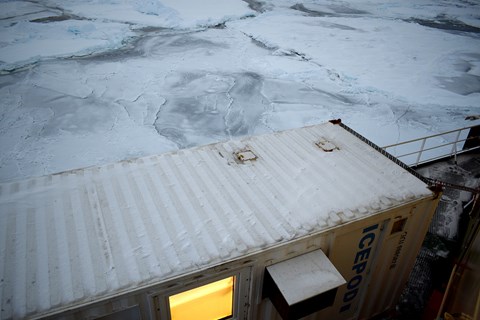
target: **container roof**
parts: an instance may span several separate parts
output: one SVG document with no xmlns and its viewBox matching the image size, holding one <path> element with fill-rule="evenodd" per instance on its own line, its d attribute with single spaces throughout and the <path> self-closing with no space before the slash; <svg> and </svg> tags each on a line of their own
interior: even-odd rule
<svg viewBox="0 0 480 320">
<path fill-rule="evenodd" d="M 230 141 L 112 164 L 0 184 L 0 318 L 17 318 L 49 312 L 108 297 L 118 292 L 158 283 L 185 273 L 189 273 L 230 260 L 383 211 L 413 200 L 433 196 L 426 184 L 338 125 L 327 123 L 319 125 Z"/>
</svg>

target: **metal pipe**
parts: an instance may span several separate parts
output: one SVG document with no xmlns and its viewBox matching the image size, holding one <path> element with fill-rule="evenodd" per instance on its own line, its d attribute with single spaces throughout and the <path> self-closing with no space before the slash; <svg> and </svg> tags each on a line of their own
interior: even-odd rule
<svg viewBox="0 0 480 320">
<path fill-rule="evenodd" d="M 452 153 L 454 153 L 454 163 L 457 164 L 457 145 L 460 134 L 462 131 L 463 130 L 459 130 L 456 137 L 454 144 L 452 148 Z"/>
<path fill-rule="evenodd" d="M 445 135 L 447 134 L 456 132 L 460 130 L 461 131 L 468 129 L 470 129 L 477 126 L 478 125 L 472 125 L 474 126 L 465 127 L 458 129 L 453 130 L 444 132 L 442 133 L 431 135 L 430 135 L 424 138 L 431 138 Z M 408 140 L 400 143 L 389 145 L 382 148 L 389 148 L 395 146 L 406 144 L 422 140 L 423 138 L 415 138 L 417 139 Z"/>
<path fill-rule="evenodd" d="M 427 138 L 424 138 L 422 142 L 421 148 L 420 149 L 420 153 L 419 151 L 415 166 L 418 166 L 418 164 L 420 160 L 422 154 L 426 141 Z"/>
<path fill-rule="evenodd" d="M 447 146 L 454 144 L 456 142 L 450 142 L 441 145 L 427 148 L 424 148 L 423 151 L 428 151 L 433 150 Z M 398 158 L 410 155 L 417 154 L 421 151 L 416 151 L 414 152 L 413 152 L 395 156 Z M 461 142 L 466 140 L 460 140 L 457 142 Z M 450 155 L 451 157 L 451 154 Z"/>
<path fill-rule="evenodd" d="M 409 156 L 417 155 L 415 162 L 408 164 L 411 166 L 416 166 L 436 160 L 454 156 L 455 163 L 457 163 L 457 156 L 462 153 L 475 150 L 480 148 L 480 146 L 476 146 L 466 149 L 458 150 L 458 144 L 462 142 L 466 143 L 469 140 L 479 138 L 476 136 L 459 139 L 464 130 L 471 130 L 472 128 L 476 128 L 479 127 L 476 125 L 449 131 L 420 138 L 410 140 L 394 144 L 388 145 L 381 148 L 386 151 L 387 149 L 399 146 L 406 145 L 416 142 L 422 141 L 422 143 L 419 151 L 408 152 L 400 155 L 395 155 L 396 158 L 403 158 Z M 453 142 L 444 143 L 436 146 L 425 148 L 426 140 L 430 138 L 442 136 L 452 133 L 457 133 L 455 138 Z M 451 145 L 452 147 L 450 153 L 443 151 L 445 153 L 438 156 L 431 156 L 429 159 L 421 160 L 422 155 L 427 151 L 429 151 L 445 147 Z M 415 146 L 409 146 L 410 149 L 415 149 Z"/>
</svg>

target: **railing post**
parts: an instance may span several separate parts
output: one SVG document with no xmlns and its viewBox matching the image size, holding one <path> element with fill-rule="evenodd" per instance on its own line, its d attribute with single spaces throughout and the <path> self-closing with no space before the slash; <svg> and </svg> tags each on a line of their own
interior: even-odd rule
<svg viewBox="0 0 480 320">
<path fill-rule="evenodd" d="M 459 130 L 456 136 L 455 141 L 453 145 L 452 150 L 450 156 L 453 154 L 454 156 L 454 163 L 457 164 L 457 145 L 461 132 L 464 129 L 460 129 L 462 130 Z"/>
<path fill-rule="evenodd" d="M 422 139 L 422 144 L 420 148 L 420 151 L 419 151 L 415 165 L 415 167 L 419 165 L 418 164 L 420 160 L 422 154 L 426 141 L 427 137 L 426 137 Z"/>
</svg>

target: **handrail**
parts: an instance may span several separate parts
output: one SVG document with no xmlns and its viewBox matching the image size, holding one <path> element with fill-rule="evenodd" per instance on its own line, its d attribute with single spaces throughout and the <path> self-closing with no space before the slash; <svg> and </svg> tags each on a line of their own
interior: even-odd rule
<svg viewBox="0 0 480 320">
<path fill-rule="evenodd" d="M 480 126 L 478 125 L 471 125 L 473 126 L 469 126 L 458 129 L 456 129 L 440 133 L 431 135 L 424 137 L 414 139 L 405 141 L 398 143 L 393 144 L 381 147 L 385 149 L 388 148 L 393 147 L 404 144 L 408 144 L 413 142 L 420 141 L 426 138 L 431 138 L 439 136 L 441 136 L 456 132 L 474 128 Z"/>
<path fill-rule="evenodd" d="M 456 159 L 457 155 L 462 153 L 480 148 L 480 145 L 464 148 L 461 145 L 459 149 L 459 144 L 464 143 L 464 147 L 468 140 L 478 139 L 480 137 L 471 135 L 471 131 L 474 127 L 478 129 L 479 125 L 474 125 L 427 136 L 381 147 L 385 150 L 401 146 L 405 146 L 410 150 L 406 150 L 403 154 L 395 155 L 395 157 L 400 158 L 411 157 L 416 155 L 415 161 L 409 160 L 402 160 L 413 167 L 433 161 L 452 156 Z M 426 152 L 431 152 L 438 149 L 444 148 L 451 145 L 453 145 L 449 151 L 439 150 L 426 158 L 422 159 Z M 437 141 L 437 145 L 426 147 L 426 142 L 439 137 L 445 139 L 442 141 Z M 445 142 L 446 136 L 455 133 L 456 133 L 455 138 L 449 142 Z M 466 131 L 467 138 L 461 138 L 461 133 Z M 421 142 L 420 148 L 412 144 Z M 407 145 L 411 145 L 409 149 Z"/>
<path fill-rule="evenodd" d="M 331 120 L 330 122 L 341 127 L 355 136 L 359 139 L 367 144 L 386 157 L 411 174 L 430 186 L 432 189 L 432 191 L 445 188 L 446 187 L 462 190 L 469 192 L 473 194 L 480 194 L 480 188 L 472 188 L 464 186 L 458 185 L 435 179 L 425 177 L 409 166 L 385 150 L 385 149 L 378 146 L 374 143 L 351 128 L 346 125 L 342 123 L 340 119 L 335 120 Z M 480 129 L 480 126 L 477 128 Z"/>
</svg>

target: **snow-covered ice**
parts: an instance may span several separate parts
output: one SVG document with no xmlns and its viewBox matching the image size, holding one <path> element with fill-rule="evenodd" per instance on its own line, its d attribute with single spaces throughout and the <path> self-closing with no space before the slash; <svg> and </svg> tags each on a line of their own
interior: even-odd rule
<svg viewBox="0 0 480 320">
<path fill-rule="evenodd" d="M 338 118 L 379 145 L 383 145 L 479 123 L 465 120 L 467 116 L 480 115 L 480 4 L 474 1 L 396 0 L 303 1 L 208 0 L 197 2 L 184 0 L 76 1 L 49 0 L 44 2 L 0 1 L 0 182 L 101 164 L 224 140 L 234 137 L 288 129 Z"/>
</svg>

